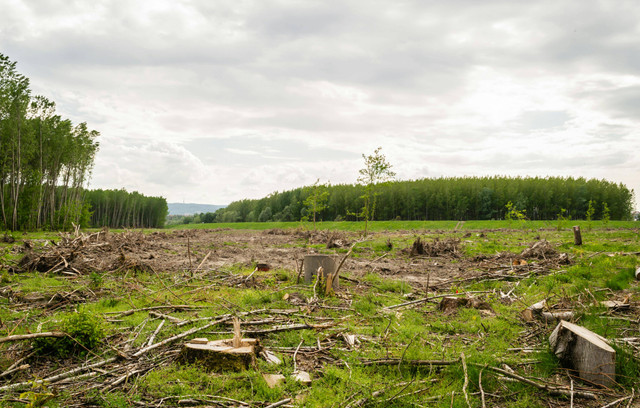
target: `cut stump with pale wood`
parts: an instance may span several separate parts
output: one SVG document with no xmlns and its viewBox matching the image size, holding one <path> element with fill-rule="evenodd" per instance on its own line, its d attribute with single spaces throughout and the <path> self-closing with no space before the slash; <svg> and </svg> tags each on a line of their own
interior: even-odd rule
<svg viewBox="0 0 640 408">
<path fill-rule="evenodd" d="M 305 283 L 309 284 L 313 281 L 313 277 L 317 274 L 319 268 L 322 267 L 322 276 L 324 280 L 331 276 L 332 278 L 332 286 L 333 290 L 337 290 L 339 287 L 339 278 L 335 271 L 337 266 L 334 258 L 329 255 L 313 254 L 311 255 L 305 255 L 304 260 L 304 275 Z"/>
<path fill-rule="evenodd" d="M 256 356 L 260 350 L 260 346 L 257 339 L 249 338 L 243 338 L 239 347 L 233 347 L 233 339 L 225 339 L 210 341 L 203 341 L 204 339 L 193 339 L 196 341 L 186 342 L 180 354 L 179 359 L 182 363 L 197 365 L 214 372 L 239 371 L 245 370 L 255 366 L 256 362 Z"/>
<path fill-rule="evenodd" d="M 611 388 L 615 383 L 615 363 L 616 353 L 605 338 L 585 328 L 563 320 L 556 327 L 550 336 L 549 341 L 555 354 L 559 359 L 563 367 L 570 369 L 572 374 L 578 378 L 593 384 Z"/>
</svg>

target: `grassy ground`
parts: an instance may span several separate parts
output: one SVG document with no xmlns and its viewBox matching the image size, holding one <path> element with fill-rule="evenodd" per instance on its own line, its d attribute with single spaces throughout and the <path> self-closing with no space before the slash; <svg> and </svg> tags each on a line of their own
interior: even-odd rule
<svg viewBox="0 0 640 408">
<path fill-rule="evenodd" d="M 369 222 L 369 231 L 396 231 L 400 230 L 417 231 L 425 230 L 434 231 L 451 231 L 455 229 L 467 231 L 471 230 L 494 229 L 500 228 L 505 229 L 520 229 L 527 230 L 550 229 L 566 229 L 575 225 L 580 226 L 582 230 L 590 228 L 601 229 L 638 228 L 640 223 L 636 221 L 610 221 L 606 223 L 599 221 L 569 220 L 561 221 L 554 220 L 550 221 L 461 221 L 375 221 Z M 308 230 L 313 229 L 313 223 L 309 222 L 256 222 L 252 223 L 215 223 L 187 224 L 172 226 L 171 229 L 212 229 L 223 228 L 257 230 L 262 230 L 278 228 L 283 229 L 300 228 Z M 364 231 L 364 222 L 344 221 L 332 222 L 317 222 L 315 227 L 319 230 L 335 230 L 359 232 Z"/>
<path fill-rule="evenodd" d="M 86 406 L 114 407 L 131 406 L 242 406 L 227 399 L 246 402 L 248 406 L 261 407 L 289 398 L 288 406 L 331 407 L 361 406 L 382 407 L 433 406 L 452 407 L 482 406 L 482 389 L 487 406 L 516 407 L 570 406 L 569 397 L 557 397 L 519 381 L 513 381 L 484 367 L 505 367 L 540 383 L 551 382 L 569 386 L 569 379 L 548 346 L 548 336 L 556 323 L 524 323 L 520 314 L 527 306 L 541 300 L 575 312 L 574 321 L 609 339 L 639 337 L 638 283 L 634 278 L 640 244 L 637 222 L 591 223 L 577 221 L 558 226 L 557 221 L 533 222 L 468 221 L 416 222 L 371 222 L 371 230 L 379 232 L 371 240 L 356 247 L 353 256 L 374 260 L 382 256 L 399 262 L 412 262 L 404 251 L 417 236 L 461 239 L 462 259 L 441 259 L 454 264 L 480 256 L 491 257 L 504 251 L 516 254 L 542 238 L 572 258 L 572 263 L 523 276 L 515 274 L 501 279 L 459 280 L 444 286 L 427 288 L 381 275 L 371 268 L 357 279 L 342 281 L 339 292 L 324 296 L 311 286 L 297 285 L 295 269 L 254 273 L 255 286 L 241 284 L 253 271 L 253 266 L 229 265 L 210 271 L 171 273 L 123 269 L 108 273 L 95 272 L 75 277 L 37 272 L 15 272 L 15 264 L 23 254 L 17 250 L 26 239 L 40 245 L 57 234 L 15 234 L 15 244 L 1 244 L 0 337 L 64 329 L 87 347 L 46 340 L 1 344 L 0 374 L 10 367 L 18 356 L 35 353 L 28 361 L 31 367 L 0 378 L 0 387 L 41 378 L 85 361 L 115 356 L 129 339 L 128 353 L 141 349 L 162 321 L 143 310 L 121 316 L 124 311 L 158 306 L 191 305 L 194 309 L 167 309 L 167 315 L 194 322 L 180 327 L 167 320 L 157 335 L 157 342 L 206 323 L 202 318 L 267 309 L 271 310 L 242 317 L 244 323 L 269 318 L 283 319 L 259 328 L 282 324 L 334 324 L 330 327 L 269 333 L 257 336 L 285 362 L 275 367 L 258 358 L 256 368 L 238 373 L 209 373 L 199 367 L 177 363 L 171 347 L 159 348 L 144 358 L 145 370 L 112 387 L 103 386 L 115 380 L 111 374 L 95 371 L 95 378 L 78 380 L 76 385 L 45 384 L 30 391 L 28 386 L 0 393 L 0 406 L 23 407 L 30 398 L 38 403 L 51 394 L 47 407 Z M 581 406 L 596 406 L 631 393 L 640 376 L 638 350 L 617 342 L 617 385 L 599 396 L 600 402 L 580 401 Z M 490 305 L 493 313 L 466 307 L 445 315 L 437 308 L 442 294 L 460 295 L 472 292 Z M 289 378 L 295 368 L 309 370 L 314 382 L 308 387 L 289 379 L 281 386 L 269 389 L 262 377 L 262 373 L 280 373 Z M 184 225 L 183 228 L 310 229 L 310 224 L 290 223 Z M 627 298 L 633 306 L 629 312 L 610 312 L 600 305 L 599 301 Z M 317 224 L 320 230 L 362 231 L 363 223 L 335 222 Z M 221 325 L 187 337 L 229 338 L 229 326 Z M 584 245 L 574 246 L 571 225 L 582 226 Z M 426 296 L 435 298 L 406 308 L 386 308 Z M 356 335 L 356 345 L 348 345 L 342 335 Z M 418 360 L 441 361 L 442 365 L 417 365 Z M 384 235 L 383 231 L 411 231 L 404 235 Z M 382 359 L 391 361 L 383 366 L 369 362 Z M 281 316 L 273 310 L 297 310 Z M 301 305 L 286 299 L 299 296 Z M 576 382 L 575 388 L 592 388 Z M 64 302 L 53 300 L 62 294 Z"/>
</svg>

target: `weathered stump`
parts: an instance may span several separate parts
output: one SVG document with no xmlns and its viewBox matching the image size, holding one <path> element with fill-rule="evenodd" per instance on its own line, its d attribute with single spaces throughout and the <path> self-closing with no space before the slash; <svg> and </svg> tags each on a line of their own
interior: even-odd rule
<svg viewBox="0 0 640 408">
<path fill-rule="evenodd" d="M 608 343 L 606 339 L 580 326 L 562 320 L 553 331 L 549 339 L 552 348 L 563 366 L 571 370 L 574 375 L 581 379 L 594 384 L 606 387 L 612 387 L 615 383 L 615 350 Z"/>
<path fill-rule="evenodd" d="M 580 228 L 579 226 L 573 226 L 574 238 L 574 244 L 577 245 L 582 245 L 582 240 Z"/>
<path fill-rule="evenodd" d="M 227 339 L 208 341 L 205 339 L 193 339 L 196 341 L 185 343 L 178 360 L 184 363 L 198 365 L 210 371 L 218 372 L 233 371 L 241 371 L 255 366 L 256 360 L 256 355 L 260 350 L 259 344 L 257 339 L 247 338 L 243 338 L 240 343 L 240 347 L 233 347 L 233 339 Z"/>
<path fill-rule="evenodd" d="M 339 278 L 336 274 L 336 264 L 335 260 L 332 256 L 328 255 L 312 254 L 314 255 L 305 255 L 304 260 L 304 277 L 307 284 L 311 283 L 314 275 L 316 275 L 319 268 L 322 267 L 322 275 L 323 279 L 327 279 L 329 276 L 333 276 L 332 283 L 332 288 L 336 291 L 339 287 Z"/>
</svg>

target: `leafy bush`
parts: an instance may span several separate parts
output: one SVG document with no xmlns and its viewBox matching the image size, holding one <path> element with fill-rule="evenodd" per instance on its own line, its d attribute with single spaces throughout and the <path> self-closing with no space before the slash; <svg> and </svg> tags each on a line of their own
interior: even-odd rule
<svg viewBox="0 0 640 408">
<path fill-rule="evenodd" d="M 48 354 L 60 357 L 66 357 L 74 355 L 82 355 L 98 346 L 99 343 L 104 339 L 106 331 L 103 319 L 97 315 L 87 310 L 81 310 L 77 312 L 69 315 L 63 319 L 60 328 L 67 336 L 59 338 L 36 338 L 34 346 L 41 354 Z"/>
</svg>

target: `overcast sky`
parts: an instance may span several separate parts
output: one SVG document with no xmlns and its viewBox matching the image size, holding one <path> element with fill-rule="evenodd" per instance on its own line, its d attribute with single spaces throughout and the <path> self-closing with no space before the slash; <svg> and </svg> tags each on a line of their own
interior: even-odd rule
<svg viewBox="0 0 640 408">
<path fill-rule="evenodd" d="M 380 146 L 400 179 L 477 175 L 566 176 L 607 179 L 640 191 L 640 4 L 637 0 L 573 1 L 451 0 L 255 1 L 170 0 L 132 1 L 0 0 L 0 51 L 18 64 L 18 70 L 30 78 L 33 92 L 54 99 L 61 115 L 102 133 L 90 188 L 124 188 L 178 202 L 222 204 L 311 184 L 317 179 L 334 183 L 355 183 L 363 156 Z"/>
</svg>

